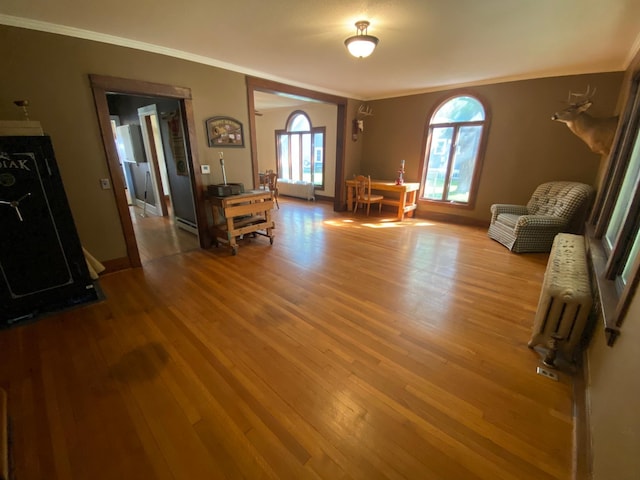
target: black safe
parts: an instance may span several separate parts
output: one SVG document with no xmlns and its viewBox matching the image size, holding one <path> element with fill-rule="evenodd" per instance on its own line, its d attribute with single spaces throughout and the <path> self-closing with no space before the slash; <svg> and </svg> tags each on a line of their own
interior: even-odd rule
<svg viewBox="0 0 640 480">
<path fill-rule="evenodd" d="M 33 317 L 41 313 L 58 310 L 97 299 L 97 292 L 91 279 L 57 165 L 51 141 L 48 136 L 2 136 L 0 140 L 0 322 L 5 325 Z"/>
</svg>

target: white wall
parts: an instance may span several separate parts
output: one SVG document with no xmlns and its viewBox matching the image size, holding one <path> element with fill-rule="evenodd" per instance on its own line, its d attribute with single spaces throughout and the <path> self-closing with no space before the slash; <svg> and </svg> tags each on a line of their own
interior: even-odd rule
<svg viewBox="0 0 640 480">
<path fill-rule="evenodd" d="M 622 326 L 620 336 L 612 347 L 607 347 L 601 317 L 595 329 L 587 354 L 588 379 L 587 396 L 591 441 L 593 480 L 640 480 L 640 296 L 637 290 L 631 300 L 631 304 Z M 627 102 L 632 80 L 640 71 L 640 48 L 626 71 L 619 98 L 617 110 L 621 110 Z M 608 164 L 603 163 L 598 177 L 602 179 Z"/>
<path fill-rule="evenodd" d="M 636 293 L 621 330 L 621 334 L 612 348 L 608 347 L 601 324 L 597 326 L 588 353 L 588 400 L 590 408 L 590 420 L 593 460 L 593 480 L 636 480 L 640 478 L 640 299 Z"/>
</svg>

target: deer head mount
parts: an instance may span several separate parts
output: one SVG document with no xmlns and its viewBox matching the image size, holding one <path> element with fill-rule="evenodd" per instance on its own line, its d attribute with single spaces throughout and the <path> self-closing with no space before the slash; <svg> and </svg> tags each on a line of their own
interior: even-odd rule
<svg viewBox="0 0 640 480">
<path fill-rule="evenodd" d="M 374 116 L 371 107 L 361 104 L 358 109 L 356 117 L 353 121 L 352 138 L 353 141 L 357 141 L 358 134 L 364 132 L 364 118 L 370 116 Z"/>
<path fill-rule="evenodd" d="M 617 126 L 618 120 L 618 116 L 599 118 L 593 117 L 586 112 L 592 105 L 592 98 L 595 94 L 596 88 L 592 92 L 589 85 L 585 93 L 577 93 L 569 92 L 569 96 L 567 101 L 568 107 L 553 114 L 551 119 L 565 123 L 572 132 L 587 144 L 591 151 L 595 153 L 608 155 L 611 147 Z"/>
<path fill-rule="evenodd" d="M 358 109 L 358 113 L 357 114 L 358 118 L 363 118 L 369 116 L 373 116 L 373 114 L 372 110 L 370 106 L 366 106 L 363 104 L 361 104 Z"/>
</svg>

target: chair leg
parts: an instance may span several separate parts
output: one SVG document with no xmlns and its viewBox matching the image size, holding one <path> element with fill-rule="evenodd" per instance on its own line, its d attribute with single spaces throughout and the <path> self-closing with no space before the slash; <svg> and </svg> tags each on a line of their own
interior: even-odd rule
<svg viewBox="0 0 640 480">
<path fill-rule="evenodd" d="M 369 216 L 370 210 L 370 203 L 367 203 L 367 216 Z"/>
<path fill-rule="evenodd" d="M 379 215 L 381 212 L 382 203 L 380 202 L 379 202 Z"/>
</svg>

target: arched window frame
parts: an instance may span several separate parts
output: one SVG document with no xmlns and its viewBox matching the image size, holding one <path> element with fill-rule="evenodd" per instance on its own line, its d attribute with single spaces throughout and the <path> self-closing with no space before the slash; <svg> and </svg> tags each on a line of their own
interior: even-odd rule
<svg viewBox="0 0 640 480">
<path fill-rule="evenodd" d="M 436 204 L 442 206 L 449 206 L 457 208 L 473 209 L 475 205 L 486 148 L 487 141 L 491 118 L 491 112 L 486 101 L 476 94 L 468 91 L 457 91 L 456 93 L 448 95 L 436 104 L 427 117 L 424 138 L 422 145 L 420 171 L 420 180 L 419 203 L 425 203 Z M 428 155 L 431 149 L 432 133 L 434 126 L 445 126 L 447 125 L 455 126 L 476 125 L 482 125 L 482 132 L 477 152 L 477 156 L 473 173 L 469 193 L 469 197 L 467 202 L 460 202 L 448 200 L 440 200 L 425 197 L 426 177 L 428 166 Z M 484 120 L 480 121 L 457 122 L 447 123 L 432 123 L 436 114 L 445 104 L 458 97 L 470 97 L 477 101 L 482 107 L 484 111 Z M 452 158 L 448 158 L 448 171 L 449 173 Z"/>
<path fill-rule="evenodd" d="M 304 111 L 300 110 L 296 110 L 291 113 L 287 119 L 286 124 L 286 131 L 294 133 L 303 133 L 310 132 L 312 124 L 310 117 Z M 309 130 L 294 130 L 293 125 L 294 121 L 300 116 L 304 117 L 309 126 Z"/>
<path fill-rule="evenodd" d="M 301 110 L 296 110 L 290 113 L 285 123 L 286 128 L 283 130 L 275 130 L 276 142 L 276 154 L 278 169 L 278 175 L 283 178 L 295 180 L 304 180 L 295 176 L 304 176 L 304 167 L 302 158 L 299 159 L 299 165 L 294 169 L 290 163 L 285 164 L 280 156 L 279 145 L 282 137 L 285 136 L 289 138 L 293 135 L 302 135 L 309 134 L 311 137 L 311 149 L 310 156 L 309 175 L 315 189 L 324 190 L 325 169 L 326 165 L 325 157 L 326 145 L 326 127 L 314 127 L 308 114 Z M 302 116 L 307 120 L 310 130 L 293 130 L 293 123 L 298 116 Z M 322 145 L 316 145 L 316 137 L 318 134 L 322 135 Z M 321 172 L 316 171 L 315 164 L 321 162 Z M 320 180 L 318 180 L 318 173 L 320 173 Z M 320 156 L 319 160 L 317 157 L 318 153 Z"/>
</svg>

